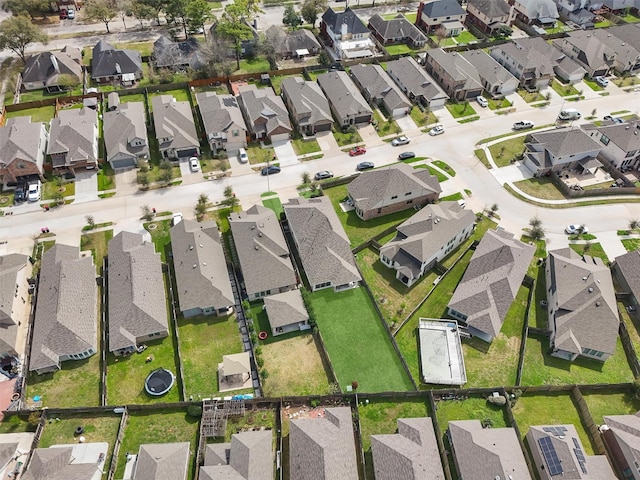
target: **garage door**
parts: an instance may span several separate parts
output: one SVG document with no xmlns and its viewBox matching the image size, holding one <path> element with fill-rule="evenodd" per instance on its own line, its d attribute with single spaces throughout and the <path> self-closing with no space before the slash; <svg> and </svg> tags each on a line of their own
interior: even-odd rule
<svg viewBox="0 0 640 480">
<path fill-rule="evenodd" d="M 316 126 L 316 132 L 330 131 L 332 126 L 331 122 L 327 124 L 321 124 Z"/>
<path fill-rule="evenodd" d="M 198 150 L 195 148 L 189 148 L 191 149 L 180 150 L 176 151 L 179 158 L 186 158 L 196 156 L 198 156 Z"/>
<path fill-rule="evenodd" d="M 128 159 L 112 160 L 111 165 L 114 170 L 118 169 L 134 167 L 136 164 L 134 158 L 130 158 Z"/>
<path fill-rule="evenodd" d="M 289 140 L 290 136 L 288 133 L 284 133 L 282 134 L 273 135 L 272 134 L 271 139 L 272 142 L 285 141 Z"/>
</svg>

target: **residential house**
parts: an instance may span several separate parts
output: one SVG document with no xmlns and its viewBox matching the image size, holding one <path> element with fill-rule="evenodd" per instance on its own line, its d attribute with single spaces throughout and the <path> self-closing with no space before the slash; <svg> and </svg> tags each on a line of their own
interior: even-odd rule
<svg viewBox="0 0 640 480">
<path fill-rule="evenodd" d="M 640 250 L 633 250 L 617 257 L 611 267 L 613 275 L 615 276 L 616 280 L 621 286 L 624 292 L 630 293 L 629 300 L 630 306 L 637 309 L 640 308 Z"/>
<path fill-rule="evenodd" d="M 522 38 L 518 40 L 496 46 L 490 49 L 489 54 L 501 65 L 517 78 L 521 87 L 533 90 L 538 90 L 550 84 L 555 74 L 552 63 L 548 58 L 537 50 L 533 45 L 521 42 Z"/>
<path fill-rule="evenodd" d="M 134 84 L 143 77 L 141 53 L 136 50 L 116 50 L 112 45 L 101 39 L 93 49 L 93 53 L 91 61 L 91 78 L 98 83 L 118 83 L 123 86 L 130 86 Z"/>
<path fill-rule="evenodd" d="M 376 12 L 369 20 L 368 28 L 371 30 L 377 40 L 383 45 L 406 44 L 414 48 L 421 48 L 425 46 L 427 42 L 427 37 L 414 25 L 405 18 L 403 14 L 398 14 L 395 18 L 386 20 Z"/>
<path fill-rule="evenodd" d="M 215 221 L 209 221 L 200 223 L 186 219 L 173 226 L 170 230 L 171 243 L 176 283 L 180 310 L 185 318 L 197 315 L 224 315 L 229 313 L 235 302 L 226 261 L 223 249 L 221 236 Z"/>
<path fill-rule="evenodd" d="M 7 119 L 5 126 L 0 129 L 0 175 L 4 187 L 33 178 L 43 179 L 43 169 L 46 149 L 49 136 L 45 124 L 41 122 L 31 123 L 31 117 L 15 117 Z"/>
<path fill-rule="evenodd" d="M 83 75 L 81 53 L 79 49 L 74 47 L 66 46 L 59 51 L 37 53 L 31 56 L 26 60 L 25 67 L 22 73 L 22 85 L 24 89 L 28 91 L 32 90 L 45 89 L 49 92 L 55 92 L 64 90 L 68 87 L 68 83 L 64 79 L 63 75 L 67 76 L 75 81 L 80 85 L 82 83 Z"/>
<path fill-rule="evenodd" d="M 98 443 L 89 443 L 62 445 L 54 445 L 48 448 L 37 448 L 33 450 L 26 472 L 19 477 L 23 480 L 65 480 L 69 479 L 78 480 L 93 480 L 102 476 L 105 462 L 97 462 L 97 457 L 101 455 L 107 456 L 109 444 L 103 441 Z"/>
<path fill-rule="evenodd" d="M 411 101 L 424 107 L 431 109 L 444 106 L 449 97 L 440 87 L 430 75 L 410 56 L 406 56 L 394 61 L 387 62 L 387 72 L 400 88 L 402 92 L 406 94 Z"/>
<path fill-rule="evenodd" d="M 631 0 L 603 0 L 602 4 L 596 4 L 605 12 L 611 12 L 617 15 L 622 16 L 628 11 L 633 9 L 637 12 L 640 6 L 637 1 Z"/>
<path fill-rule="evenodd" d="M 477 49 L 458 53 L 469 62 L 476 70 L 486 93 L 493 98 L 502 98 L 516 91 L 519 84 L 519 80 L 487 53 L 483 50 Z"/>
<path fill-rule="evenodd" d="M 27 478 L 25 468 L 21 468 L 32 455 L 32 446 L 35 436 L 35 432 L 17 432 L 13 433 L 4 433 L 0 435 L 0 474 L 6 478 Z M 13 391 L 14 382 L 4 382 L 3 388 L 10 387 L 9 391 Z M 6 400 L 4 405 L 9 405 Z M 16 400 L 16 404 L 20 402 L 20 400 Z"/>
<path fill-rule="evenodd" d="M 79 247 L 57 244 L 42 255 L 38 286 L 38 298 L 33 325 L 29 370 L 41 374 L 60 370 L 60 363 L 67 360 L 78 360 L 85 359 L 96 353 L 98 342 L 97 334 L 98 322 L 96 269 L 91 255 L 81 257 Z"/>
<path fill-rule="evenodd" d="M 587 455 L 574 425 L 570 424 L 531 426 L 525 437 L 529 447 L 534 465 L 541 480 L 554 480 L 558 478 L 569 478 L 589 480 L 593 479 L 604 480 L 617 480 L 606 455 Z"/>
<path fill-rule="evenodd" d="M 340 126 L 345 126 L 363 124 L 367 124 L 371 122 L 373 118 L 373 113 L 370 107 L 347 73 L 343 71 L 334 71 L 319 75 L 317 81 L 324 92 L 329 102 L 334 117 Z"/>
<path fill-rule="evenodd" d="M 370 31 L 362 20 L 348 7 L 343 11 L 334 11 L 330 6 L 322 16 L 320 26 L 321 35 L 326 39 L 326 44 L 336 60 L 354 60 L 354 59 L 374 56 L 375 52 L 375 47 L 373 42 L 370 37 Z"/>
<path fill-rule="evenodd" d="M 572 22 L 584 29 L 594 29 L 595 14 L 589 2 L 585 2 L 584 0 L 554 0 L 558 8 L 559 15 L 565 22 L 568 21 Z"/>
<path fill-rule="evenodd" d="M 509 4 L 513 6 L 515 18 L 528 25 L 535 25 L 547 28 L 553 27 L 556 25 L 559 15 L 556 3 L 552 0 L 509 0 Z"/>
<path fill-rule="evenodd" d="M 213 23 L 209 30 L 209 34 L 211 39 L 221 40 L 226 43 L 227 50 L 226 55 L 230 58 L 236 58 L 239 53 L 240 58 L 244 58 L 252 56 L 256 54 L 256 50 L 260 39 L 257 29 L 257 20 L 254 19 L 253 23 L 249 23 L 244 19 L 240 21 L 244 24 L 248 33 L 247 38 L 242 39 L 240 42 L 239 52 L 237 49 L 233 41 L 229 41 L 223 40 L 224 37 L 217 33 L 218 22 Z"/>
<path fill-rule="evenodd" d="M 145 444 L 141 444 L 136 458 L 133 473 L 132 480 L 162 480 L 166 479 L 179 480 L 187 480 L 187 476 L 190 460 L 190 442 L 181 442 L 179 443 Z"/>
<path fill-rule="evenodd" d="M 583 79 L 587 71 L 577 62 L 572 57 L 568 56 L 555 46 L 550 44 L 538 36 L 537 37 L 521 38 L 514 41 L 517 45 L 528 51 L 529 55 L 540 56 L 540 61 L 544 61 L 548 63 L 552 66 L 554 74 L 562 81 L 566 83 L 573 84 Z"/>
<path fill-rule="evenodd" d="M 30 320 L 29 283 L 32 273 L 32 265 L 27 255 L 15 254 L 0 256 L 0 363 L 5 364 L 12 361 L 7 357 L 18 358 L 25 350 L 24 338 L 20 341 L 18 337 L 20 327 L 24 324 L 22 329 L 25 333 Z"/>
<path fill-rule="evenodd" d="M 627 24 L 622 24 L 613 26 L 607 29 L 610 34 L 629 45 L 636 49 L 640 51 L 640 25 L 636 23 L 631 23 Z"/>
<path fill-rule="evenodd" d="M 609 268 L 598 258 L 585 255 L 581 256 L 569 247 L 548 252 L 545 270 L 546 281 L 551 355 L 560 358 L 573 361 L 580 356 L 604 362 L 615 352 L 618 335 L 619 320 L 614 289 Z"/>
<path fill-rule="evenodd" d="M 328 197 L 323 196 L 311 199 L 297 198 L 291 199 L 283 206 L 293 240 L 296 246 L 301 263 L 312 291 L 328 288 L 333 288 L 335 292 L 358 287 L 362 279 L 352 253 L 349 239 Z"/>
<path fill-rule="evenodd" d="M 631 415 L 608 415 L 604 416 L 604 424 L 599 427 L 601 433 L 612 463 L 618 471 L 622 473 L 623 478 L 633 480 L 640 480 L 640 473 L 636 465 L 640 464 L 640 417 L 638 413 Z"/>
<path fill-rule="evenodd" d="M 330 131 L 333 124 L 333 120 L 329 103 L 317 82 L 313 81 L 306 81 L 299 77 L 288 77 L 281 82 L 282 97 L 289 111 L 294 124 L 300 134 L 312 135 L 318 132 Z"/>
<path fill-rule="evenodd" d="M 98 115 L 95 110 L 88 108 L 60 110 L 55 118 L 51 120 L 49 139 L 46 153 L 50 156 L 53 168 L 59 173 L 70 173 L 74 174 L 76 169 L 91 169 L 97 167 L 98 151 Z"/>
<path fill-rule="evenodd" d="M 441 188 L 436 177 L 431 175 L 427 169 L 413 169 L 410 165 L 402 164 L 396 164 L 386 167 L 364 172 L 348 184 L 347 191 L 356 213 L 363 221 L 400 211 L 422 206 L 436 201 L 441 193 Z"/>
<path fill-rule="evenodd" d="M 155 250 L 154 244 L 143 239 L 142 235 L 123 231 L 108 242 L 107 272 L 108 316 L 108 350 L 116 355 L 132 353 L 137 347 L 145 342 L 168 336 L 168 318 L 165 287 L 160 256 Z"/>
<path fill-rule="evenodd" d="M 272 25 L 266 30 L 265 35 L 274 47 L 276 53 L 280 58 L 287 59 L 299 59 L 311 56 L 318 55 L 323 49 L 319 42 L 311 31 L 305 28 L 297 29 L 286 33 L 280 26 Z"/>
<path fill-rule="evenodd" d="M 464 25 L 466 16 L 466 12 L 456 0 L 434 0 L 426 2 L 420 2 L 417 13 L 416 25 L 429 35 L 435 34 L 436 31 L 442 31 L 446 37 L 451 37 L 458 36 L 464 29 Z"/>
<path fill-rule="evenodd" d="M 172 95 L 157 95 L 152 97 L 152 103 L 153 119 L 156 138 L 158 142 L 160 152 L 165 159 L 176 160 L 200 155 L 200 147 L 190 103 L 186 101 L 177 101 Z"/>
<path fill-rule="evenodd" d="M 518 293 L 535 252 L 535 246 L 524 243 L 515 239 L 513 234 L 502 230 L 489 230 L 483 237 L 477 246 L 468 266 L 447 307 L 447 315 L 465 323 L 470 334 L 490 343 L 499 333 L 507 313 Z"/>
<path fill-rule="evenodd" d="M 317 418 L 294 419 L 290 421 L 290 428 L 289 439 L 290 451 L 289 455 L 291 478 L 298 480 L 316 480 L 321 471 L 323 480 L 355 480 L 359 478 L 357 465 L 352 415 L 350 407 L 333 407 L 325 409 L 325 416 Z"/>
<path fill-rule="evenodd" d="M 600 154 L 617 168 L 623 171 L 640 168 L 640 121 L 636 119 L 628 121 L 622 124 L 607 122 L 601 125 L 589 124 L 580 127 L 594 140 L 600 144 Z"/>
<path fill-rule="evenodd" d="M 118 102 L 118 106 L 103 113 L 103 131 L 106 159 L 114 170 L 133 167 L 137 166 L 139 161 L 149 158 L 149 145 L 145 117 L 145 107 L 143 102 L 130 102 L 122 103 Z M 116 98 L 110 94 L 109 101 L 110 106 L 116 102 Z"/>
<path fill-rule="evenodd" d="M 475 226 L 475 216 L 471 210 L 464 209 L 455 201 L 445 201 L 438 204 L 433 204 L 425 206 L 403 223 L 396 227 L 396 236 L 390 241 L 380 248 L 380 261 L 386 266 L 396 270 L 396 278 L 401 282 L 410 287 L 432 268 L 435 263 L 441 261 L 446 257 L 471 235 Z"/>
<path fill-rule="evenodd" d="M 375 105 L 383 110 L 386 114 L 396 118 L 407 115 L 413 105 L 411 103 L 380 65 L 357 64 L 351 67 L 351 77 L 362 93 L 364 97 L 370 104 Z"/>
<path fill-rule="evenodd" d="M 425 58 L 425 68 L 430 75 L 440 84 L 449 97 L 457 101 L 464 101 L 469 99 L 473 99 L 482 94 L 484 88 L 477 70 L 463 56 L 456 52 L 448 53 L 440 48 L 427 50 Z"/>
<path fill-rule="evenodd" d="M 279 223 L 274 211 L 260 205 L 255 205 L 245 211 L 231 213 L 229 221 L 236 253 L 243 275 L 246 294 L 250 301 L 269 295 L 284 292 L 295 288 L 298 282 L 290 258 L 290 253 Z"/>
<path fill-rule="evenodd" d="M 196 94 L 198 107 L 208 142 L 213 153 L 224 149 L 228 155 L 236 155 L 239 149 L 247 147 L 247 128 L 236 97 L 232 95 L 219 95 L 214 92 L 201 92 Z"/>
<path fill-rule="evenodd" d="M 194 37 L 188 37 L 185 41 L 175 42 L 163 34 L 153 43 L 153 64 L 155 68 L 165 68 L 174 71 L 189 69 L 194 70 L 199 70 L 204 68 L 208 63 L 200 51 L 200 42 Z"/>
<path fill-rule="evenodd" d="M 391 434 L 371 435 L 371 449 L 376 480 L 395 480 L 401 478 L 405 480 L 444 480 L 445 476 L 440 460 L 440 455 L 432 421 L 428 416 L 421 418 L 398 418 L 397 423 L 397 433 Z"/>
<path fill-rule="evenodd" d="M 523 480 L 531 480 L 531 476 L 515 430 L 511 427 L 505 428 L 484 428 L 479 420 L 460 420 L 449 422 L 448 433 L 456 468 L 460 479 L 469 480 L 480 478 L 487 479 L 493 479 L 497 478 L 506 479 L 510 476 L 514 479 Z"/>
<path fill-rule="evenodd" d="M 273 450 L 273 430 L 262 430 L 260 431 L 248 431 L 231 434 L 231 443 L 210 443 L 206 445 L 204 455 L 204 465 L 200 466 L 198 478 L 202 480 L 215 480 L 224 478 L 242 480 L 273 480 L 274 455 Z"/>
<path fill-rule="evenodd" d="M 293 130 L 289 118 L 288 112 L 281 97 L 277 96 L 272 89 L 268 88 L 262 89 L 258 89 L 256 85 L 251 84 L 239 87 L 239 104 L 242 111 L 247 126 L 253 138 L 257 140 L 270 140 L 273 142 L 284 141 L 288 141 Z"/>
<path fill-rule="evenodd" d="M 510 5 L 504 0 L 468 0 L 466 13 L 467 11 L 466 21 L 480 30 L 489 36 L 493 36 L 499 33 L 500 28 L 508 26 L 510 22 Z"/>
<path fill-rule="evenodd" d="M 525 145 L 524 164 L 536 176 L 542 176 L 552 172 L 560 172 L 567 169 L 578 169 L 583 172 L 595 172 L 602 164 L 596 159 L 603 146 L 582 129 L 557 129 L 548 131 L 531 133 Z"/>
<path fill-rule="evenodd" d="M 296 290 L 298 289 L 273 295 L 264 298 L 264 308 L 267 314 L 272 335 L 276 336 L 296 331 L 306 330 L 311 328 L 308 323 L 309 319 L 309 315 L 306 309 L 300 290 Z"/>
</svg>

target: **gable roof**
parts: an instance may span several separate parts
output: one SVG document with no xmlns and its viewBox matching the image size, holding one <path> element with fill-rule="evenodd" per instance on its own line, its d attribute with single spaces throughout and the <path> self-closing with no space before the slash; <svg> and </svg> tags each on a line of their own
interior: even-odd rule
<svg viewBox="0 0 640 480">
<path fill-rule="evenodd" d="M 372 115 L 372 110 L 346 72 L 342 71 L 335 71 L 322 74 L 317 77 L 317 81 L 327 97 L 327 98 L 341 119 L 350 116 Z"/>
<path fill-rule="evenodd" d="M 187 65 L 193 69 L 198 69 L 207 64 L 206 59 L 202 58 L 200 51 L 200 44 L 195 37 L 188 37 L 185 41 L 175 42 L 163 34 L 153 43 L 153 49 L 154 65 L 159 68 L 164 67 L 177 67 Z"/>
<path fill-rule="evenodd" d="M 18 324 L 19 319 L 14 318 L 13 304 L 16 293 L 16 288 L 18 281 L 18 275 L 20 271 L 28 265 L 29 257 L 25 255 L 17 254 L 0 255 L 0 327 Z M 0 337 L 2 337 L 2 332 L 3 328 L 0 328 Z"/>
<path fill-rule="evenodd" d="M 431 175 L 427 169 L 413 169 L 410 165 L 399 163 L 390 166 L 364 172 L 347 185 L 348 194 L 364 212 L 373 208 L 382 201 L 393 196 L 415 191 L 421 189 L 436 193 L 442 192 L 437 177 Z"/>
<path fill-rule="evenodd" d="M 297 29 L 290 32 L 285 32 L 280 26 L 272 25 L 267 29 L 266 34 L 267 38 L 271 41 L 274 46 L 276 53 L 283 55 L 287 55 L 290 53 L 294 53 L 298 50 L 305 49 L 310 51 L 320 49 L 321 45 L 312 32 L 304 28 Z"/>
<path fill-rule="evenodd" d="M 51 155 L 58 154 L 66 154 L 66 162 L 72 162 L 85 160 L 96 162 L 95 148 L 98 140 L 97 135 L 98 124 L 97 111 L 90 108 L 75 109 L 60 110 L 55 118 L 51 120 L 50 136 L 47 149 L 47 154 Z"/>
<path fill-rule="evenodd" d="M 501 17 L 509 15 L 510 8 L 508 3 L 504 0 L 468 0 L 468 6 L 473 6 L 477 11 L 481 12 L 485 15 L 490 19 Z"/>
<path fill-rule="evenodd" d="M 73 463 L 74 459 L 73 454 L 74 447 L 62 445 L 48 448 L 38 448 L 33 451 L 28 470 L 24 474 L 21 478 L 24 480 L 92 480 L 98 470 L 98 463 L 81 463 L 77 464 Z"/>
<path fill-rule="evenodd" d="M 394 61 L 387 62 L 387 71 L 394 74 L 406 89 L 410 93 L 417 97 L 423 96 L 429 102 L 440 99 L 448 99 L 449 97 L 426 71 L 410 56 L 406 56 Z"/>
<path fill-rule="evenodd" d="M 272 210 L 260 205 L 255 205 L 245 211 L 231 213 L 229 220 L 237 255 L 244 275 L 244 282 L 248 295 L 297 284 L 296 277 L 289 257 L 290 253 L 278 221 L 275 214 Z"/>
<path fill-rule="evenodd" d="M 449 53 L 440 48 L 426 50 L 426 56 L 431 58 L 438 65 L 456 82 L 464 82 L 461 86 L 455 88 L 460 90 L 483 89 L 482 82 L 478 73 L 474 66 L 467 61 L 465 57 L 455 52 Z"/>
<path fill-rule="evenodd" d="M 383 17 L 376 13 L 369 20 L 369 26 L 379 33 L 383 39 L 409 38 L 415 43 L 426 42 L 427 38 L 417 27 L 406 19 L 402 14 L 398 14 L 394 19 L 385 20 Z"/>
<path fill-rule="evenodd" d="M 550 281 L 548 285 L 549 292 L 557 297 L 557 310 L 555 316 L 555 321 L 551 327 L 555 332 L 554 348 L 582 355 L 582 348 L 588 348 L 611 354 L 615 353 L 618 334 L 619 320 L 614 289 L 610 271 L 599 258 L 578 255 L 571 247 L 548 252 L 547 267 L 549 269 Z"/>
<path fill-rule="evenodd" d="M 322 22 L 326 24 L 335 34 L 340 34 L 343 23 L 347 25 L 347 32 L 350 34 L 362 34 L 370 32 L 365 25 L 357 15 L 348 6 L 343 12 L 336 12 L 330 6 L 322 16 Z"/>
<path fill-rule="evenodd" d="M 152 97 L 153 118 L 156 136 L 160 144 L 160 149 L 173 148 L 177 149 L 195 146 L 199 146 L 199 142 L 189 101 L 176 101 L 174 97 L 170 95 L 159 95 Z M 167 138 L 170 140 L 166 142 L 161 142 L 161 140 Z"/>
<path fill-rule="evenodd" d="M 467 268 L 450 301 L 448 307 L 467 316 L 465 322 L 470 326 L 494 338 L 498 335 L 506 315 L 517 294 L 535 252 L 535 246 L 526 244 L 514 239 L 514 235 L 508 232 L 488 230 L 476 248 Z"/>
<path fill-rule="evenodd" d="M 102 38 L 96 45 L 93 50 L 93 55 L 91 61 L 91 78 L 95 78 L 120 75 L 125 74 L 134 74 L 142 72 L 142 64 L 141 53 L 136 50 L 117 50 L 105 41 Z"/>
<path fill-rule="evenodd" d="M 466 13 L 465 11 L 456 0 L 434 0 L 426 3 L 425 2 L 422 10 L 423 14 L 430 18 L 435 18 L 456 16 L 463 15 Z"/>
<path fill-rule="evenodd" d="M 604 416 L 604 422 L 609 429 L 613 434 L 619 446 L 624 447 L 626 454 L 630 455 L 632 459 L 640 463 L 640 417 L 637 413 L 632 415 L 610 415 Z"/>
<path fill-rule="evenodd" d="M 270 429 L 260 431 L 250 431 L 233 434 L 230 443 L 214 444 L 206 444 L 204 464 L 200 469 L 199 476 L 200 480 L 216 480 L 220 479 L 231 480 L 273 480 L 274 457 L 272 447 L 273 433 Z"/>
<path fill-rule="evenodd" d="M 631 24 L 627 24 L 611 26 L 607 31 L 618 39 L 630 45 L 637 50 L 640 50 L 640 26 L 636 22 Z"/>
<path fill-rule="evenodd" d="M 145 117 L 145 108 L 143 102 L 127 102 L 119 104 L 115 110 L 107 111 L 103 113 L 103 132 L 107 161 L 108 161 L 121 154 L 125 154 L 137 157 L 148 154 L 149 150 Z M 136 138 L 144 140 L 144 145 L 138 146 L 131 145 L 131 142 Z M 115 97 L 110 97 L 110 100 L 115 100 Z"/>
<path fill-rule="evenodd" d="M 80 80 L 82 77 L 81 54 L 79 49 L 74 47 L 66 46 L 60 51 L 38 53 L 28 58 L 25 63 L 25 67 L 22 73 L 22 80 L 24 84 L 35 82 L 43 82 L 45 86 L 57 85 L 60 75 L 71 75 Z"/>
<path fill-rule="evenodd" d="M 376 435 L 371 435 L 371 446 L 376 480 L 395 480 L 401 478 L 405 480 L 444 480 L 445 478 L 442 466 L 440 462 L 440 456 L 431 418 L 426 417 L 422 418 L 401 418 L 397 420 L 398 432 L 394 434 Z"/>
<path fill-rule="evenodd" d="M 358 480 L 358 474 L 351 409 L 347 407 L 325 408 L 326 417 L 318 418 L 292 419 L 290 423 L 290 466 L 291 478 L 298 480 Z"/>
<path fill-rule="evenodd" d="M 287 97 L 296 110 L 291 114 L 296 116 L 299 123 L 313 125 L 320 121 L 324 121 L 333 122 L 328 100 L 317 83 L 313 81 L 305 81 L 299 77 L 287 77 L 282 81 L 281 86 L 283 94 Z"/>
<path fill-rule="evenodd" d="M 268 296 L 264 298 L 264 304 L 267 314 L 270 326 L 273 329 L 301 322 L 307 322 L 309 318 L 300 290 L 296 289 L 274 295 Z"/>
<path fill-rule="evenodd" d="M 539 51 L 536 47 L 536 40 L 545 41 L 539 38 L 533 38 L 529 39 L 521 39 L 513 40 L 507 43 L 491 48 L 490 53 L 498 51 L 502 51 L 505 57 L 511 58 L 519 65 L 523 66 L 523 71 L 534 69 L 537 77 L 546 76 L 550 76 L 554 74 L 552 60 L 547 56 Z"/>
<path fill-rule="evenodd" d="M 520 0 L 515 4 L 517 10 L 517 6 L 520 5 L 524 7 L 530 19 L 538 19 L 540 20 L 555 19 L 559 18 L 557 6 L 553 0 Z"/>
<path fill-rule="evenodd" d="M 33 371 L 59 365 L 59 357 L 97 349 L 97 293 L 96 272 L 92 255 L 81 257 L 79 247 L 57 244 L 43 254 L 39 278 L 38 299 L 34 321 L 29 370 Z"/>
<path fill-rule="evenodd" d="M 242 86 L 238 87 L 240 103 L 249 121 L 248 127 L 252 132 L 257 133 L 263 132 L 267 135 L 272 135 L 270 134 L 279 128 L 292 132 L 292 129 L 287 110 L 281 97 L 276 96 L 272 88 L 260 89 L 252 84 Z"/>
<path fill-rule="evenodd" d="M 132 480 L 186 480 L 190 453 L 190 442 L 182 442 L 180 443 L 146 444 L 140 445 Z"/>
<path fill-rule="evenodd" d="M 197 103 L 207 137 L 210 138 L 222 132 L 228 132 L 230 127 L 235 126 L 245 131 L 239 135 L 246 136 L 247 128 L 236 98 L 232 95 L 218 95 L 214 92 L 201 92 L 196 94 Z"/>
<path fill-rule="evenodd" d="M 220 234 L 215 221 L 199 223 L 194 221 L 185 219 L 172 227 L 170 231 L 173 259 L 180 309 L 184 311 L 196 308 L 204 308 L 213 306 L 217 309 L 231 306 L 235 303 Z"/>
<path fill-rule="evenodd" d="M 554 69 L 558 73 L 563 73 L 565 77 L 579 74 L 583 76 L 587 71 L 576 61 L 567 55 L 560 49 L 553 44 L 548 43 L 539 37 L 532 37 L 517 39 L 517 43 L 525 48 L 531 48 L 550 61 Z"/>
<path fill-rule="evenodd" d="M 543 146 L 546 151 L 555 157 L 563 157 L 569 155 L 575 155 L 581 153 L 593 151 L 599 151 L 603 146 L 594 140 L 591 136 L 581 129 L 559 129 L 540 132 L 532 132 L 530 141 L 526 143 L 537 144 Z"/>
<path fill-rule="evenodd" d="M 631 293 L 636 299 L 640 299 L 640 250 L 634 250 L 615 258 L 615 265 L 624 278 L 625 282 L 629 286 Z"/>
<path fill-rule="evenodd" d="M 108 287 L 109 305 L 108 310 L 109 332 L 109 351 L 135 346 L 137 337 L 168 330 L 168 324 L 165 289 L 160 256 L 155 250 L 154 243 L 144 241 L 142 235 L 123 231 L 108 242 Z"/>
<path fill-rule="evenodd" d="M 44 145 L 40 145 L 39 142 L 34 140 L 40 138 L 44 124 L 40 122 L 31 123 L 31 117 L 17 117 L 9 118 L 4 127 L 0 128 L 0 167 L 6 167 L 12 162 L 17 159 L 36 164 L 41 171 L 45 157 L 41 153 L 44 149 Z"/>
<path fill-rule="evenodd" d="M 481 79 L 483 79 L 490 85 L 497 83 L 504 83 L 511 80 L 518 81 L 510 72 L 496 61 L 496 60 L 483 50 L 479 49 L 462 52 L 458 53 L 475 67 Z M 502 0 L 496 0 L 498 1 L 507 4 Z"/>
<path fill-rule="evenodd" d="M 625 152 L 629 152 L 640 149 L 640 120 L 630 120 L 622 124 L 614 123 L 607 125 L 602 125 L 598 126 L 594 125 L 587 125 L 581 126 L 585 130 L 592 130 L 594 129 L 603 134 L 615 145 Z"/>
<path fill-rule="evenodd" d="M 382 99 L 387 107 L 392 110 L 399 108 L 411 108 L 411 103 L 380 65 L 356 64 L 351 67 L 351 75 L 368 95 L 371 99 Z"/>
</svg>

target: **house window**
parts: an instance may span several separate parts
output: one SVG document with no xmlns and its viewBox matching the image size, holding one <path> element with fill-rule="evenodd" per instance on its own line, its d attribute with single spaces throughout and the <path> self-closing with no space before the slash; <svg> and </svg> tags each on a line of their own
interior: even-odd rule
<svg viewBox="0 0 640 480">
<path fill-rule="evenodd" d="M 408 196 L 412 194 L 412 192 L 407 192 L 409 193 L 405 193 L 405 196 Z"/>
<path fill-rule="evenodd" d="M 315 289 L 320 289 L 328 287 L 331 285 L 331 282 L 326 282 L 322 283 L 315 285 Z"/>
<path fill-rule="evenodd" d="M 407 204 L 412 204 L 413 203 L 413 199 L 411 199 L 407 201 Z"/>
<path fill-rule="evenodd" d="M 626 158 L 635 156 L 637 154 L 638 150 L 635 150 L 628 152 L 625 157 L 626 157 Z"/>
<path fill-rule="evenodd" d="M 605 146 L 609 144 L 610 140 L 606 135 L 602 135 L 600 139 L 601 143 L 603 143 Z"/>
<path fill-rule="evenodd" d="M 395 199 L 399 198 L 397 197 L 399 196 L 395 195 L 391 197 L 392 200 Z"/>
</svg>

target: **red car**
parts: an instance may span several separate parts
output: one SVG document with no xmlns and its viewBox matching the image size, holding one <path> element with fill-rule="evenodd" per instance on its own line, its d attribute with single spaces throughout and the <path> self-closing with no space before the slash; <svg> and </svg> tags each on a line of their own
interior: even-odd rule
<svg viewBox="0 0 640 480">
<path fill-rule="evenodd" d="M 364 147 L 359 146 L 354 148 L 349 152 L 350 157 L 351 156 L 356 156 L 361 155 L 366 153 L 366 148 Z"/>
</svg>

